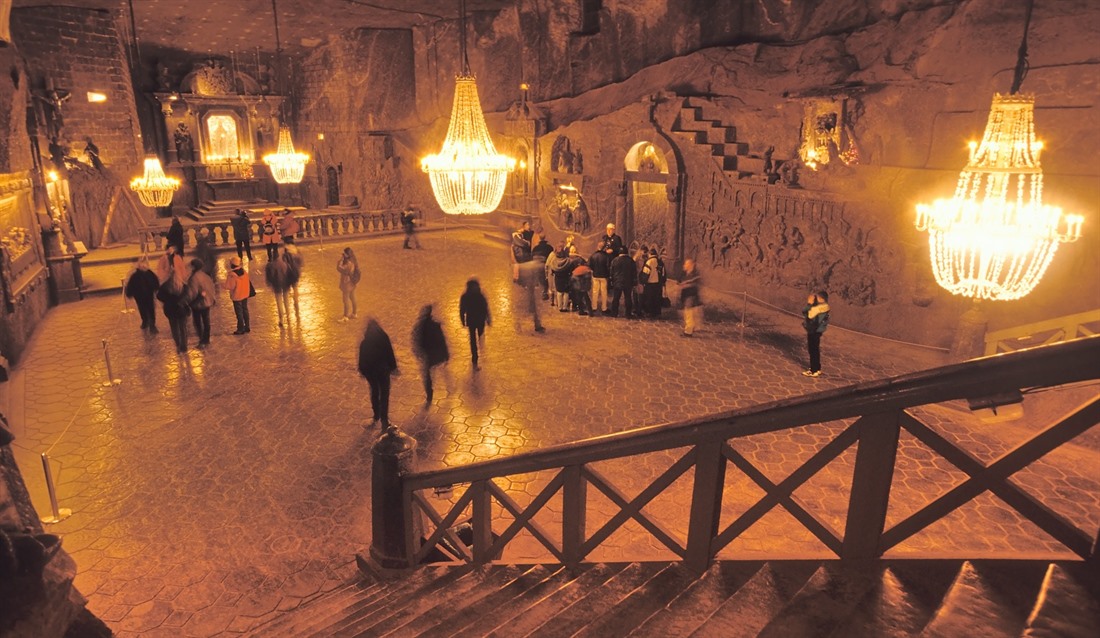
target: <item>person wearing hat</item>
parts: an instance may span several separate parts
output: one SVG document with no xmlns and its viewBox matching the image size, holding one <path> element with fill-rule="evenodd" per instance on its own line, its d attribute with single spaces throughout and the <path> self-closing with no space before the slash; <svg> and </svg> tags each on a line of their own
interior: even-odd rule
<svg viewBox="0 0 1100 638">
<path fill-rule="evenodd" d="M 233 335 L 242 335 L 250 332 L 250 321 L 248 305 L 248 300 L 252 293 L 252 287 L 247 270 L 243 269 L 241 256 L 230 258 L 226 281 L 226 287 L 232 301 L 237 322 L 236 330 Z"/>
<path fill-rule="evenodd" d="M 606 224 L 606 234 L 601 240 L 604 244 L 603 251 L 612 259 L 616 256 L 625 252 L 622 238 L 615 231 L 617 226 L 613 223 Z"/>
</svg>

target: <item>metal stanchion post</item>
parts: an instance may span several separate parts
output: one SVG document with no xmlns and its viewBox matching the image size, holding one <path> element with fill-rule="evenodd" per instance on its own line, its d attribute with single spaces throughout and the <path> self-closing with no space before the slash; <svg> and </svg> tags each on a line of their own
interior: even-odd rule
<svg viewBox="0 0 1100 638">
<path fill-rule="evenodd" d="M 107 375 L 107 380 L 101 384 L 105 387 L 116 386 L 122 383 L 121 379 L 114 377 L 109 354 L 109 347 L 107 339 L 101 339 L 105 360 Z"/>
<path fill-rule="evenodd" d="M 743 340 L 744 338 L 744 333 L 746 322 L 747 311 L 748 295 L 747 291 L 743 291 L 743 303 L 741 319 L 740 326 L 740 339 Z"/>
<path fill-rule="evenodd" d="M 125 278 L 121 279 L 122 289 L 122 308 L 121 312 L 125 314 L 134 312 L 134 309 L 129 308 L 125 291 L 126 286 L 126 282 Z"/>
<path fill-rule="evenodd" d="M 71 509 L 63 508 L 59 508 L 48 455 L 42 452 L 41 456 L 51 507 L 52 517 L 42 517 L 40 520 L 44 523 L 49 524 L 58 523 L 72 515 Z"/>
</svg>

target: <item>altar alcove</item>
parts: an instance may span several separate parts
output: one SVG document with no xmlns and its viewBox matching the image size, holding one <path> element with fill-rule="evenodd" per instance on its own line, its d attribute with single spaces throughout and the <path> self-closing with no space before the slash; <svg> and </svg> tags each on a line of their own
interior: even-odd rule
<svg viewBox="0 0 1100 638">
<path fill-rule="evenodd" d="M 197 64 L 180 82 L 178 91 L 162 90 L 153 94 L 160 106 L 167 144 L 167 171 L 180 177 L 184 183 L 173 199 L 172 214 L 191 214 L 197 217 L 221 217 L 231 214 L 237 207 L 257 207 L 275 203 L 298 204 L 300 199 L 297 189 L 289 188 L 281 192 L 261 158 L 277 149 L 280 108 L 286 96 L 263 94 L 261 85 L 246 73 L 229 70 L 221 60 L 209 59 Z"/>
<path fill-rule="evenodd" d="M 678 233 L 678 174 L 670 172 L 669 163 L 664 152 L 654 143 L 647 141 L 639 141 L 631 147 L 624 158 L 624 173 L 625 205 L 624 218 L 621 222 L 624 234 L 631 242 L 649 247 L 657 246 L 670 255 L 678 258 L 680 239 Z"/>
</svg>

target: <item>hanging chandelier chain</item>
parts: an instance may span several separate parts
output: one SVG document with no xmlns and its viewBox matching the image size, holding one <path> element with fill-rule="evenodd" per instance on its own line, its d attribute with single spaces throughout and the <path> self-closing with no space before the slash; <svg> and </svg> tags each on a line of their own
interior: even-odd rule
<svg viewBox="0 0 1100 638">
<path fill-rule="evenodd" d="M 1018 93 L 1029 69 L 1027 38 L 1034 5 L 1034 0 L 1027 0 L 1026 9 L 1024 30 L 1021 43 L 1018 50 L 1017 63 L 1014 71 L 1013 82 L 1010 91 L 1013 95 Z"/>
<path fill-rule="evenodd" d="M 467 24 L 466 1 L 460 0 L 460 9 L 461 13 L 460 28 L 461 32 L 460 39 L 461 55 L 463 67 L 462 74 L 466 76 L 471 75 L 467 51 Z"/>
</svg>

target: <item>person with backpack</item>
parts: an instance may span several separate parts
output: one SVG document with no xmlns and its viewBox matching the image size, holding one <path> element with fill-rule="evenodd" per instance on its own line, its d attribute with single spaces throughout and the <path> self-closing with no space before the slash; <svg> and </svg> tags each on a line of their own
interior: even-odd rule
<svg viewBox="0 0 1100 638">
<path fill-rule="evenodd" d="M 804 327 L 807 334 L 807 343 L 810 362 L 810 367 L 801 374 L 805 376 L 815 378 L 821 376 L 820 349 L 820 341 L 822 335 L 828 327 L 830 315 L 827 292 L 823 291 L 816 293 L 810 294 L 807 300 L 807 304 L 802 311 Z"/>
<path fill-rule="evenodd" d="M 279 233 L 284 244 L 294 244 L 296 236 L 300 230 L 300 225 L 295 216 L 294 212 L 287 207 L 283 212 L 279 219 Z"/>
<path fill-rule="evenodd" d="M 278 249 L 281 242 L 281 237 L 279 233 L 278 224 L 271 209 L 265 209 L 263 215 L 260 226 L 261 236 L 261 240 L 266 250 L 269 262 L 275 260 L 278 256 Z"/>
<path fill-rule="evenodd" d="M 347 246 L 343 251 L 341 258 L 338 262 L 337 269 L 340 275 L 339 287 L 342 292 L 344 315 L 339 321 L 344 322 L 357 318 L 357 306 L 355 296 L 355 289 L 361 278 L 361 272 L 356 258 L 351 248 Z"/>
<path fill-rule="evenodd" d="M 196 334 L 199 338 L 198 345 L 202 347 L 210 343 L 211 326 L 210 321 L 210 309 L 215 303 L 215 288 L 213 280 L 205 271 L 205 265 L 201 259 L 195 258 L 190 263 L 192 271 L 187 282 L 186 293 L 186 298 L 190 307 L 192 319 Z"/>
</svg>

